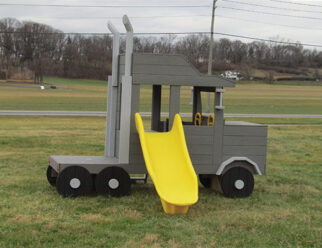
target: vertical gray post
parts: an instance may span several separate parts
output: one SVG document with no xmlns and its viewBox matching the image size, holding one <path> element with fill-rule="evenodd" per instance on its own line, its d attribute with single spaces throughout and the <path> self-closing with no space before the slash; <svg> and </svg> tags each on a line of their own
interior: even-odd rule
<svg viewBox="0 0 322 248">
<path fill-rule="evenodd" d="M 213 54 L 214 36 L 214 30 L 215 14 L 216 4 L 217 0 L 213 0 L 212 16 L 211 23 L 211 33 L 209 49 L 208 67 L 208 75 L 212 75 Z M 210 111 L 210 94 L 208 91 L 207 96 L 207 103 L 206 112 L 209 113 Z"/>
<path fill-rule="evenodd" d="M 134 84 L 132 85 L 131 106 L 131 133 L 137 133 L 136 127 L 135 124 L 135 113 L 139 112 L 140 96 L 140 85 L 138 84 Z"/>
<path fill-rule="evenodd" d="M 193 111 L 192 122 L 194 122 L 194 118 L 197 112 L 201 113 L 202 115 L 202 107 L 201 94 L 200 90 L 196 87 L 194 87 L 193 94 Z"/>
<path fill-rule="evenodd" d="M 128 18 L 125 14 L 123 17 L 123 23 L 126 29 L 127 33 L 126 43 L 125 66 L 125 73 L 122 79 L 122 86 L 121 107 L 120 130 L 119 153 L 119 163 L 129 164 L 130 135 L 131 117 L 131 107 L 132 75 L 131 77 L 132 71 L 132 65 L 133 43 L 133 28 Z"/>
<path fill-rule="evenodd" d="M 116 116 L 117 96 L 117 87 L 112 86 L 112 76 L 109 76 L 108 79 L 108 100 L 107 98 L 108 103 L 108 107 L 106 119 L 106 129 L 105 150 L 105 156 L 110 157 L 114 157 L 115 155 L 115 142 L 116 122 Z"/>
<path fill-rule="evenodd" d="M 152 111 L 151 126 L 151 130 L 158 131 L 159 131 L 159 126 L 161 114 L 161 85 L 153 85 L 152 100 Z"/>
<path fill-rule="evenodd" d="M 176 114 L 180 112 L 180 86 L 172 85 L 170 87 L 170 94 L 169 111 L 169 130 L 171 130 L 175 115 Z"/>
<path fill-rule="evenodd" d="M 215 110 L 214 108 L 215 115 L 214 136 L 214 146 L 213 161 L 214 169 L 217 169 L 221 163 L 223 158 L 222 159 L 223 153 L 223 145 L 224 125 L 224 111 L 222 95 L 223 93 L 223 89 L 221 88 L 217 89 L 216 87 L 215 100 Z"/>
<path fill-rule="evenodd" d="M 117 90 L 118 84 L 117 80 L 118 74 L 119 45 L 120 37 L 119 33 L 112 23 L 108 23 L 108 28 L 113 34 L 113 44 L 112 67 L 112 76 L 108 76 L 108 94 L 107 105 L 106 128 L 105 151 L 105 156 L 111 157 L 115 157 L 115 143 L 116 121 L 117 95 Z"/>
</svg>

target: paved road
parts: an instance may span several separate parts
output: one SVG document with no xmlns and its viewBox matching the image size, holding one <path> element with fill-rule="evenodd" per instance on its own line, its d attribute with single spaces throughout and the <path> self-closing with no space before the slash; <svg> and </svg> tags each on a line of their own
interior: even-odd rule
<svg viewBox="0 0 322 248">
<path fill-rule="evenodd" d="M 90 116 L 97 117 L 102 117 L 106 116 L 106 112 L 91 112 L 69 111 L 10 111 L 0 110 L 0 115 L 5 116 L 3 115 L 18 116 L 77 116 L 92 117 Z M 250 118 L 252 117 L 257 118 L 303 118 L 322 119 L 322 115 L 301 115 L 297 114 L 295 115 L 285 114 L 281 115 L 275 114 L 226 114 L 225 117 L 229 117 Z M 181 113 L 180 115 L 183 117 L 191 117 L 191 113 Z M 148 113 L 144 112 L 146 113 L 142 113 L 141 112 L 142 116 L 146 117 L 151 115 L 151 113 Z M 162 112 L 161 116 L 166 116 L 167 114 Z"/>
</svg>

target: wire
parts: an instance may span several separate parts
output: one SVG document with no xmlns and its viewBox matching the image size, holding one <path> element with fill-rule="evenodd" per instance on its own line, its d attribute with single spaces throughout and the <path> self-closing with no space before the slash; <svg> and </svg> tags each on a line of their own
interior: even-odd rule
<svg viewBox="0 0 322 248">
<path fill-rule="evenodd" d="M 297 16 L 285 14 L 281 14 L 268 12 L 259 11 L 251 10 L 242 9 L 238 8 L 222 6 L 217 6 L 217 8 L 229 9 L 234 10 L 242 11 L 254 13 L 267 14 L 267 15 L 282 16 L 288 17 L 301 18 L 317 20 L 322 20 L 322 18 L 315 17 L 301 16 Z"/>
<path fill-rule="evenodd" d="M 315 13 L 322 13 L 322 11 L 303 10 L 297 9 L 286 8 L 282 7 L 270 6 L 258 4 L 242 2 L 238 1 L 228 0 L 222 0 L 220 1 L 234 3 L 245 5 L 255 6 L 259 7 L 263 7 L 273 9 L 283 10 L 292 11 L 300 12 Z"/>
<path fill-rule="evenodd" d="M 296 2 L 289 1 L 273 0 L 267 0 L 269 1 L 281 3 L 284 3 L 298 5 L 305 6 L 318 7 L 322 8 L 322 5 L 311 4 L 307 4 Z"/>
<path fill-rule="evenodd" d="M 322 29 L 319 29 L 301 26 L 297 26 L 281 24 L 271 23 L 248 19 L 238 18 L 220 15 L 216 14 L 216 17 L 219 17 L 229 19 L 238 20 L 255 24 L 260 23 L 268 25 L 286 27 L 300 29 L 311 30 L 322 31 Z M 120 17 L 52 17 L 38 16 L 40 17 L 35 17 L 33 18 L 40 19 L 90 19 L 105 19 L 103 20 L 112 19 L 120 19 Z M 143 16 L 131 17 L 131 19 L 135 19 L 156 18 L 179 18 L 200 17 L 212 17 L 209 15 L 182 15 L 178 16 Z M 25 17 L 26 20 L 29 17 Z"/>
<path fill-rule="evenodd" d="M 182 15 L 178 16 L 139 16 L 129 17 L 132 19 L 137 19 L 154 18 L 181 18 L 198 17 L 212 17 L 209 15 Z M 49 19 L 121 19 L 121 17 L 54 17 L 40 16 L 38 17 L 34 17 L 32 18 Z M 29 18 L 25 17 L 23 18 L 27 19 Z"/>
<path fill-rule="evenodd" d="M 238 18 L 226 16 L 216 14 L 216 17 L 226 18 L 229 19 L 238 20 L 255 24 L 259 23 L 269 25 L 285 27 L 300 29 L 311 30 L 322 31 L 322 29 L 310 28 L 309 27 L 297 26 L 283 24 L 279 24 L 264 22 L 261 21 L 248 19 Z"/>
<path fill-rule="evenodd" d="M 0 6 L 14 6 L 35 7 L 53 7 L 74 8 L 207 8 L 211 6 L 209 5 L 76 5 L 56 4 L 32 4 L 12 3 L 0 3 Z"/>
<path fill-rule="evenodd" d="M 240 35 L 234 34 L 230 34 L 218 32 L 214 32 L 214 34 L 230 37 L 247 39 L 273 43 L 289 45 L 296 45 L 296 46 L 300 45 L 309 47 L 313 47 L 322 48 L 322 45 L 303 43 L 290 42 L 278 41 L 274 40 L 255 37 Z M 0 34 L 26 34 L 49 35 L 73 35 L 89 35 L 96 36 L 94 35 L 107 36 L 111 36 L 111 34 L 105 33 L 80 33 L 74 32 L 66 33 L 60 32 L 62 33 L 56 32 L 36 32 L 32 33 L 30 32 L 4 31 L 0 31 Z M 151 35 L 149 36 L 156 35 L 204 35 L 212 33 L 210 32 L 174 32 L 168 33 L 164 32 L 161 32 L 157 33 L 135 33 L 133 34 L 138 36 L 143 35 Z M 120 34 L 123 35 L 127 35 L 124 33 Z"/>
<path fill-rule="evenodd" d="M 299 45 L 313 47 L 317 47 L 322 48 L 322 45 L 309 44 L 301 43 L 291 42 L 277 41 L 269 39 L 258 38 L 246 36 L 230 34 L 221 33 L 219 32 L 215 32 L 215 34 L 226 36 L 233 37 L 243 38 L 246 39 L 262 41 L 274 43 L 284 44 L 291 45 Z"/>
</svg>

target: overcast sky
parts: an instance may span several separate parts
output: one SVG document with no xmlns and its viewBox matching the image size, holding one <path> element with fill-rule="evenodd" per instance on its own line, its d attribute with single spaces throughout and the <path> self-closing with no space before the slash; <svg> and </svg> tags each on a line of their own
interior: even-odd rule
<svg viewBox="0 0 322 248">
<path fill-rule="evenodd" d="M 135 32 L 189 32 L 196 31 L 201 32 L 210 30 L 211 11 L 211 7 L 195 8 L 72 8 L 48 7 L 4 6 L 0 6 L 0 18 L 13 17 L 21 21 L 26 20 L 34 21 L 44 23 L 61 30 L 65 32 L 108 32 L 106 25 L 107 21 L 111 20 L 120 31 L 124 30 L 121 20 L 122 14 L 127 14 L 131 19 Z M 289 41 L 320 45 L 322 46 L 322 0 L 281 0 L 281 1 L 319 5 L 320 7 L 304 6 L 287 3 L 283 3 L 267 0 L 218 0 L 216 12 L 215 31 L 224 33 L 256 37 L 267 39 L 282 39 Z M 1 3 L 63 4 L 74 5 L 208 5 L 212 5 L 212 0 L 165 0 L 161 1 L 153 0 L 143 0 L 139 1 L 125 0 L 116 1 L 104 0 L 20 0 L 0 0 Z M 309 18 L 298 18 L 241 11 L 236 8 L 245 10 L 306 17 Z M 240 4 L 235 2 L 250 3 L 269 6 L 270 8 Z M 158 18 L 155 16 L 185 16 L 178 18 L 173 17 L 165 18 Z M 143 17 L 154 16 L 154 18 L 147 18 L 141 19 L 133 17 Z M 276 9 L 273 7 L 292 9 L 294 10 L 284 10 Z M 102 19 L 92 19 L 96 17 L 107 17 Z M 217 40 L 223 36 L 216 35 Z M 230 10 L 221 7 L 235 8 Z M 81 18 L 79 19 L 68 19 L 70 18 Z"/>
</svg>

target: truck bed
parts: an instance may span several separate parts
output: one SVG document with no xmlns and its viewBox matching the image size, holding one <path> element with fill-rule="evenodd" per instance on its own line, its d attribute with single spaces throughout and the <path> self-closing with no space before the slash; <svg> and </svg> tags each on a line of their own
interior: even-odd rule
<svg viewBox="0 0 322 248">
<path fill-rule="evenodd" d="M 57 156 L 53 155 L 55 156 L 50 156 L 50 165 L 54 170 L 58 172 L 58 168 L 60 171 L 62 170 L 67 166 L 79 165 L 89 170 L 90 173 L 95 174 L 99 172 L 105 166 L 110 164 L 115 165 L 119 164 L 118 160 L 119 159 L 115 157 L 95 156 Z"/>
</svg>

